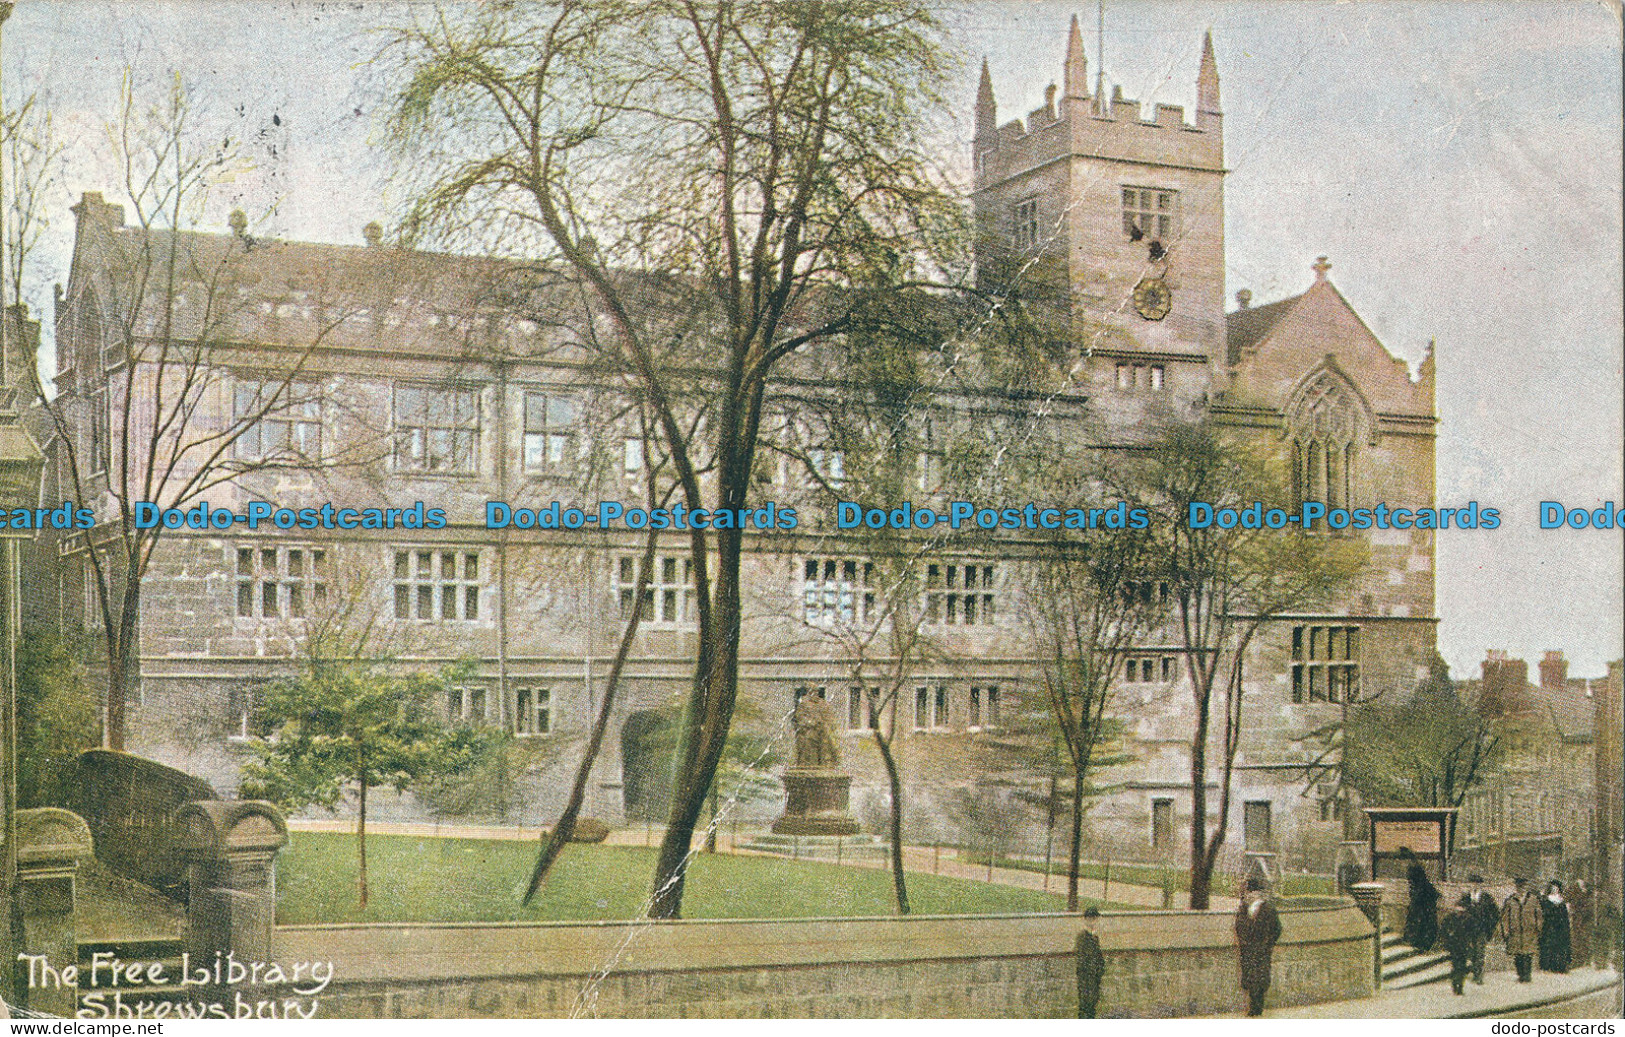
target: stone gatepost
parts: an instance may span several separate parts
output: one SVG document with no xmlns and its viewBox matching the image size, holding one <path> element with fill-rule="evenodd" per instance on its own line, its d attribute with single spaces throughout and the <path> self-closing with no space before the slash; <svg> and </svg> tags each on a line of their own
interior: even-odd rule
<svg viewBox="0 0 1625 1037">
<path fill-rule="evenodd" d="M 176 849 L 185 865 L 188 893 L 187 920 L 184 948 L 190 955 L 193 968 L 212 967 L 217 955 L 233 954 L 239 962 L 269 961 L 271 957 L 275 907 L 274 855 L 289 842 L 284 817 L 276 807 L 266 801 L 207 801 L 185 803 L 174 814 L 173 829 Z"/>
<path fill-rule="evenodd" d="M 1386 890 L 1386 883 L 1371 881 L 1354 883 L 1349 888 L 1349 892 L 1358 907 L 1366 916 L 1374 927 L 1373 946 L 1373 975 L 1376 988 L 1381 989 L 1381 942 L 1384 929 L 1381 915 L 1383 897 Z"/>
<path fill-rule="evenodd" d="M 78 962 L 78 944 L 74 916 L 77 871 L 81 860 L 93 856 L 93 841 L 87 824 L 77 815 L 62 808 L 39 808 L 17 812 L 17 871 L 16 900 L 21 926 L 19 954 L 41 959 L 55 971 Z M 28 987 L 29 963 L 20 961 L 12 963 L 19 975 L 17 985 L 29 1010 L 72 1019 L 77 1011 L 77 988 L 50 982 L 44 969 L 36 970 L 43 981 Z"/>
</svg>

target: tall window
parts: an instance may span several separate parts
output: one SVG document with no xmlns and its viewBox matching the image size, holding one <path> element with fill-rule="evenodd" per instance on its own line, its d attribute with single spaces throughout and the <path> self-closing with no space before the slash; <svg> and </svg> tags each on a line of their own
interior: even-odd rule
<svg viewBox="0 0 1625 1037">
<path fill-rule="evenodd" d="M 487 693 L 484 687 L 471 687 L 455 686 L 448 689 L 448 718 L 451 722 L 461 724 L 484 724 L 487 719 Z"/>
<path fill-rule="evenodd" d="M 954 625 L 993 625 L 996 620 L 996 602 L 995 567 L 990 564 L 958 564 L 932 563 L 927 565 L 926 580 L 925 622 L 929 624 Z"/>
<path fill-rule="evenodd" d="M 111 418 L 109 406 L 109 396 L 105 384 L 93 386 L 88 395 L 89 409 L 89 439 L 86 452 L 89 474 L 107 470 L 110 453 L 110 432 Z"/>
<path fill-rule="evenodd" d="M 848 559 L 808 558 L 804 560 L 802 589 L 805 622 L 814 625 L 846 624 L 867 622 L 875 607 L 875 594 L 870 588 L 874 567 L 871 563 Z"/>
<path fill-rule="evenodd" d="M 233 443 L 234 457 L 247 461 L 284 460 L 319 460 L 322 453 L 321 389 L 312 383 L 245 380 L 238 380 L 234 387 L 233 418 L 243 430 Z"/>
<path fill-rule="evenodd" d="M 1178 233 L 1178 192 L 1165 189 L 1127 186 L 1122 189 L 1122 217 L 1124 234 L 1134 240 L 1145 239 L 1168 242 Z"/>
<path fill-rule="evenodd" d="M 1355 702 L 1359 700 L 1359 667 L 1360 629 L 1355 626 L 1299 626 L 1294 628 L 1292 636 L 1292 701 L 1297 702 Z"/>
<path fill-rule="evenodd" d="M 1171 657 L 1141 656 L 1134 656 L 1126 659 L 1124 663 L 1124 682 L 1132 684 L 1144 684 L 1170 680 L 1172 673 Z"/>
<path fill-rule="evenodd" d="M 303 547 L 245 546 L 235 548 L 236 614 L 239 618 L 301 618 L 320 613 L 327 603 L 328 555 L 325 548 Z"/>
<path fill-rule="evenodd" d="M 515 693 L 515 711 L 514 716 L 515 734 L 522 736 L 545 735 L 551 733 L 551 690 L 547 688 L 520 688 Z"/>
<path fill-rule="evenodd" d="M 1117 389 L 1130 390 L 1144 389 L 1160 393 L 1165 387 L 1165 368 L 1161 365 L 1149 365 L 1125 363 L 1117 363 L 1115 369 Z"/>
<path fill-rule="evenodd" d="M 1037 199 L 1027 199 L 1015 204 L 1012 211 L 1012 238 L 1014 246 L 1017 250 L 1025 250 L 1037 245 L 1039 238 L 1039 227 L 1038 204 Z"/>
<path fill-rule="evenodd" d="M 579 413 L 576 402 L 569 397 L 527 391 L 524 395 L 524 435 L 523 448 L 524 468 L 530 472 L 563 471 L 573 467 L 579 455 L 577 444 Z"/>
<path fill-rule="evenodd" d="M 396 550 L 394 557 L 394 612 L 397 619 L 443 622 L 477 620 L 480 614 L 481 568 L 479 552 L 472 551 L 420 548 Z"/>
<path fill-rule="evenodd" d="M 263 681 L 250 680 L 230 687 L 228 691 L 227 713 L 228 741 L 243 742 L 264 738 L 270 733 L 266 727 L 257 723 L 255 717 L 262 699 Z"/>
<path fill-rule="evenodd" d="M 916 689 L 915 702 L 914 730 L 946 730 L 950 727 L 948 690 L 946 686 L 921 686 Z"/>
<path fill-rule="evenodd" d="M 1296 397 L 1290 409 L 1288 421 L 1292 443 L 1293 489 L 1296 504 L 1316 500 L 1331 508 L 1352 507 L 1358 441 L 1362 424 L 1362 412 L 1349 386 L 1335 372 L 1323 371 Z"/>
<path fill-rule="evenodd" d="M 480 434 L 479 391 L 471 389 L 402 385 L 394 390 L 395 461 L 397 471 L 455 474 L 472 474 L 476 472 Z"/>
<path fill-rule="evenodd" d="M 969 709 L 968 726 L 973 729 L 978 729 L 983 727 L 996 728 L 1000 722 L 1001 704 L 999 687 L 993 685 L 973 686 L 969 689 Z"/>
<path fill-rule="evenodd" d="M 694 594 L 692 560 L 686 557 L 658 556 L 646 591 L 642 621 L 647 624 L 675 626 L 693 624 L 695 616 L 693 600 Z M 616 560 L 614 572 L 614 589 L 621 618 L 629 618 L 632 612 L 639 559 L 632 556 L 622 556 Z"/>
<path fill-rule="evenodd" d="M 876 687 L 864 688 L 855 686 L 848 689 L 847 731 L 862 731 L 879 729 L 880 688 Z"/>
<path fill-rule="evenodd" d="M 831 486 L 837 488 L 843 485 L 846 477 L 843 451 L 826 448 L 808 449 L 808 459 L 817 475 Z"/>
</svg>

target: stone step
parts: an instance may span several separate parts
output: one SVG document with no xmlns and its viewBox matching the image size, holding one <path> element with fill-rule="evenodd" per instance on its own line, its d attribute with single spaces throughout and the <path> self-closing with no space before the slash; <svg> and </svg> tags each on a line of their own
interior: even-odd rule
<svg viewBox="0 0 1625 1037">
<path fill-rule="evenodd" d="M 1400 975 L 1391 979 L 1385 975 L 1382 983 L 1383 989 L 1402 989 L 1444 982 L 1450 976 L 1450 963 L 1447 959 L 1430 963 L 1427 967 Z"/>
<path fill-rule="evenodd" d="M 1422 953 L 1413 951 L 1411 954 L 1383 961 L 1382 973 L 1385 982 L 1391 979 L 1397 979 L 1429 970 L 1443 962 L 1448 969 L 1448 955 L 1441 952 L 1432 952 Z"/>
</svg>

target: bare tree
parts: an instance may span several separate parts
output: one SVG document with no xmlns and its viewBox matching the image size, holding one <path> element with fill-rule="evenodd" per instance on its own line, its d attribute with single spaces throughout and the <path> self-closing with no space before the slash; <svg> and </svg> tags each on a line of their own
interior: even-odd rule
<svg viewBox="0 0 1625 1037">
<path fill-rule="evenodd" d="M 1113 727 L 1108 711 L 1128 654 L 1166 610 L 1165 583 L 1152 578 L 1151 532 L 1131 528 L 1070 531 L 1041 543 L 1026 568 L 1028 578 L 1023 608 L 1037 669 L 1072 788 L 1068 853 L 1068 910 L 1077 910 L 1084 804 L 1089 779 Z"/>
<path fill-rule="evenodd" d="M 938 278 L 926 252 L 937 233 L 960 224 L 961 212 L 937 176 L 920 120 L 940 103 L 934 88 L 946 63 L 934 17 L 926 5 L 867 2 L 836 5 L 651 1 L 541 8 L 501 6 L 425 16 L 395 33 L 385 52 L 402 71 L 394 128 L 408 164 L 423 172 L 407 227 L 506 242 L 562 263 L 586 284 L 614 344 L 613 358 L 653 414 L 687 510 L 738 511 L 746 506 L 768 381 L 778 364 L 804 347 L 865 325 L 913 281 Z M 688 529 L 699 637 L 693 679 L 682 719 L 672 806 L 653 881 L 652 917 L 678 917 L 693 833 L 725 746 L 739 681 L 741 529 Z M 684 422 L 685 398 L 696 389 L 706 405 L 702 436 Z"/>
<path fill-rule="evenodd" d="M 106 266 L 83 273 L 59 341 L 58 369 L 73 372 L 54 395 L 39 392 L 60 459 L 64 485 L 82 505 L 99 503 L 95 525 L 70 546 L 70 554 L 82 557 L 102 635 L 107 673 L 105 742 L 116 750 L 125 745 L 125 696 L 138 679 L 140 595 L 143 578 L 166 532 L 162 513 L 210 501 L 215 490 L 257 471 L 330 466 L 353 462 L 360 447 L 317 449 L 319 425 L 298 420 L 309 408 L 322 406 L 321 386 L 301 380 L 311 354 L 363 302 L 324 297 L 321 285 L 301 308 L 311 313 L 300 340 L 250 354 L 236 350 L 256 316 L 247 301 L 254 270 L 274 252 L 248 235 L 247 218 L 235 213 L 231 236 L 195 233 L 213 187 L 247 168 L 231 140 L 204 145 L 187 90 L 177 81 L 150 107 L 127 76 L 120 115 L 108 132 L 122 174 L 121 193 L 135 226 L 94 228 L 81 246 L 98 250 Z M 251 378 L 238 377 L 237 366 L 254 371 Z M 94 195 L 82 204 L 101 205 Z"/>
<path fill-rule="evenodd" d="M 1149 445 L 1143 465 L 1134 471 L 1152 508 L 1157 535 L 1149 573 L 1170 584 L 1172 638 L 1180 647 L 1191 688 L 1194 726 L 1190 744 L 1192 806 L 1189 908 L 1196 910 L 1208 907 L 1212 873 L 1227 835 L 1232 799 L 1234 766 L 1244 729 L 1244 686 L 1241 666 L 1260 631 L 1278 616 L 1323 604 L 1360 574 L 1368 557 L 1365 540 L 1236 523 L 1229 527 L 1190 521 L 1193 503 L 1240 510 L 1257 501 L 1266 509 L 1288 499 L 1275 466 L 1232 439 L 1212 421 L 1168 424 Z M 1209 741 L 1213 737 L 1216 705 L 1219 772 L 1217 818 L 1210 832 L 1207 796 Z"/>
</svg>

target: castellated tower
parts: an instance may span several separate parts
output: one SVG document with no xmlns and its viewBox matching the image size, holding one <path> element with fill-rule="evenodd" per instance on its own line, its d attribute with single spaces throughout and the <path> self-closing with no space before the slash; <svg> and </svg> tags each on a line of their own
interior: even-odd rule
<svg viewBox="0 0 1625 1037">
<path fill-rule="evenodd" d="M 1208 389 L 1212 363 L 1222 363 L 1226 338 L 1224 307 L 1223 136 L 1218 74 L 1210 34 L 1204 40 L 1194 122 L 1187 122 L 1182 107 L 1158 104 L 1151 119 L 1117 88 L 1109 100 L 1090 94 L 1082 35 L 1073 17 L 1059 96 L 1053 83 L 1047 90 L 1045 104 L 1022 119 L 998 125 L 995 96 L 985 60 L 976 103 L 973 164 L 978 270 L 984 288 L 1017 290 L 1026 299 L 1045 301 L 1067 315 L 1071 338 L 1087 358 L 1092 394 L 1099 403 L 1129 397 L 1196 400 Z"/>
</svg>

